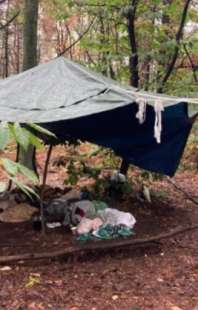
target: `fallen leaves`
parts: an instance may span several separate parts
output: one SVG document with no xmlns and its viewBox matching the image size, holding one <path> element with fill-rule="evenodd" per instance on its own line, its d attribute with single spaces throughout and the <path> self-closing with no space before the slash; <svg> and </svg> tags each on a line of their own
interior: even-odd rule
<svg viewBox="0 0 198 310">
<path fill-rule="evenodd" d="M 35 273 L 31 273 L 29 276 L 27 283 L 25 285 L 26 288 L 32 288 L 34 285 L 39 284 L 41 283 L 40 274 Z"/>
<path fill-rule="evenodd" d="M 183 309 L 177 306 L 173 306 L 172 305 L 171 310 L 183 310 Z"/>
</svg>

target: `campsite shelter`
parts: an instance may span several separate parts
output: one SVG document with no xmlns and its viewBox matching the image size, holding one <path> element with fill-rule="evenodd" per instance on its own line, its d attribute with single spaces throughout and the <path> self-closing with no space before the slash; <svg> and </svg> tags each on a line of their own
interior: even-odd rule
<svg viewBox="0 0 198 310">
<path fill-rule="evenodd" d="M 188 102 L 197 103 L 197 99 L 181 98 L 173 97 L 145 92 L 129 86 L 124 86 L 118 83 L 65 58 L 59 56 L 48 63 L 42 64 L 19 74 L 0 81 L 0 121 L 17 122 L 23 124 L 36 123 L 55 133 L 57 139 L 52 141 L 48 136 L 44 141 L 49 144 L 53 143 L 57 144 L 74 139 L 80 139 L 111 148 L 126 161 L 147 170 L 173 176 L 176 170 L 192 126 L 192 119 L 188 115 Z"/>
</svg>

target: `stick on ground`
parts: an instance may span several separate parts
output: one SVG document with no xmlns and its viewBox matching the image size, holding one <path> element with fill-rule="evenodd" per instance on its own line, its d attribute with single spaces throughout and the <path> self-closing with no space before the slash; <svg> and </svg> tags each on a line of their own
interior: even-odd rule
<svg viewBox="0 0 198 310">
<path fill-rule="evenodd" d="M 197 225 L 193 225 L 186 227 L 178 227 L 166 233 L 160 234 L 159 235 L 147 238 L 137 239 L 131 238 L 107 241 L 95 242 L 86 243 L 84 244 L 74 245 L 65 249 L 58 250 L 49 252 L 35 253 L 29 253 L 16 255 L 6 256 L 0 256 L 0 264 L 7 264 L 12 262 L 21 261 L 31 260 L 46 259 L 62 257 L 68 257 L 75 254 L 78 254 L 92 251 L 97 252 L 118 248 L 123 248 L 127 246 L 139 246 L 146 245 L 150 243 L 156 242 L 163 239 L 170 238 L 176 235 L 197 229 L 198 229 L 198 223 Z"/>
</svg>

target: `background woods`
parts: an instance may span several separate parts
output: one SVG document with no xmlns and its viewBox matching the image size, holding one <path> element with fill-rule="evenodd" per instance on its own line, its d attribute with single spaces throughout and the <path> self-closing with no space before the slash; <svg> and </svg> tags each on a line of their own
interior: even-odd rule
<svg viewBox="0 0 198 310">
<path fill-rule="evenodd" d="M 114 0 L 106 2 L 93 0 L 82 1 L 78 0 L 41 0 L 39 4 L 39 15 L 37 37 L 38 42 L 37 49 L 37 55 L 32 51 L 39 63 L 43 62 L 61 54 L 94 68 L 108 76 L 147 90 L 156 90 L 176 95 L 197 96 L 196 88 L 198 60 L 197 55 L 198 41 L 197 37 L 198 7 L 197 1 L 189 0 L 176 0 L 150 1 L 126 0 L 122 1 Z M 0 76 L 3 78 L 23 70 L 23 26 L 28 21 L 24 17 L 24 9 L 25 1 L 17 0 L 3 0 L 0 4 Z M 32 44 L 25 39 L 25 44 L 31 48 Z M 37 1 L 31 1 L 32 4 L 37 5 Z M 31 25 L 31 18 L 27 19 Z"/>
<path fill-rule="evenodd" d="M 187 118 L 185 104 L 173 105 L 163 111 L 162 146 L 161 153 L 156 155 L 153 134 L 160 133 L 160 111 L 156 111 L 157 127 L 150 107 L 142 131 L 136 119 L 137 107 L 123 99 L 124 95 L 111 89 L 94 82 L 89 90 L 89 76 L 82 77 L 79 70 L 62 59 L 52 62 L 57 65 L 43 71 L 38 68 L 38 79 L 26 72 L 16 78 L 4 80 L 6 78 L 62 55 L 123 83 L 132 85 L 140 89 L 185 97 L 198 97 L 198 0 L 0 0 L 0 78 L 1 82 L 0 95 L 2 106 L 0 132 L 0 309 L 54 309 L 85 310 L 136 309 L 173 310 L 198 309 L 197 283 L 198 275 L 197 253 L 198 245 L 197 231 L 198 215 L 198 123 L 195 121 L 179 166 L 173 178 L 166 177 L 141 164 L 144 159 L 153 162 L 152 167 L 167 169 L 177 158 L 176 146 L 183 150 L 191 125 L 192 118 Z M 86 219 L 86 213 L 78 207 L 85 202 L 92 206 L 90 210 L 102 207 L 133 214 L 137 221 L 129 239 L 91 241 L 87 244 L 80 240 L 72 228 L 81 222 L 72 222 L 73 210 Z M 128 170 L 128 163 L 120 157 L 123 153 L 116 152 L 118 142 L 128 151 L 131 141 L 137 151 L 138 166 L 150 169 L 148 171 L 131 165 L 126 177 L 117 173 L 121 163 L 122 172 Z M 20 125 L 25 120 L 53 125 L 48 128 L 51 132 L 34 124 Z M 104 105 L 111 104 L 111 97 L 115 108 L 103 111 L 97 103 L 104 101 Z M 62 143 L 65 139 L 69 141 L 63 145 L 46 146 L 40 138 L 45 136 L 49 143 Z M 23 118 L 31 112 L 36 112 L 36 118 Z M 106 144 L 92 144 L 83 140 L 99 143 L 104 138 Z M 91 101 L 91 88 L 98 90 L 98 94 L 94 93 Z M 156 106 L 161 108 L 161 100 L 156 100 Z M 76 140 L 82 132 L 83 142 Z M 117 101 L 124 105 L 117 110 Z M 55 116 L 57 109 L 64 112 Z M 70 110 L 72 118 L 66 119 Z M 10 105 L 11 113 L 5 114 Z M 6 117 L 13 112 L 14 118 Z M 119 232 L 111 229 L 114 236 Z M 46 235 L 38 233 L 41 228 Z M 76 103 L 79 114 L 75 114 Z M 188 105 L 194 110 L 197 106 Z"/>
</svg>

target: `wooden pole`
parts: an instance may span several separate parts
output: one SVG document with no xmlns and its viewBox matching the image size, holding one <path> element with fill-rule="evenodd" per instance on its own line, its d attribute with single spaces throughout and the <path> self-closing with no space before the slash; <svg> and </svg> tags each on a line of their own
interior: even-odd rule
<svg viewBox="0 0 198 310">
<path fill-rule="evenodd" d="M 43 177 L 41 188 L 40 197 L 40 208 L 41 220 L 42 234 L 45 238 L 46 232 L 45 227 L 44 210 L 44 193 L 47 177 L 49 163 L 53 147 L 54 146 L 50 145 L 48 150 L 46 159 L 44 168 Z"/>
</svg>

